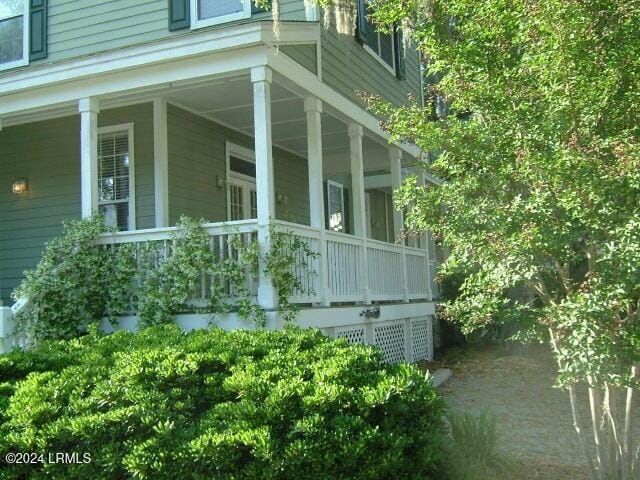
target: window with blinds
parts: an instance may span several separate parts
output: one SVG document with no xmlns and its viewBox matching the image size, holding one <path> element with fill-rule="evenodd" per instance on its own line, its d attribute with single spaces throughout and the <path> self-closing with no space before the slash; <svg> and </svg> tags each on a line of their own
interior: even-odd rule
<svg viewBox="0 0 640 480">
<path fill-rule="evenodd" d="M 132 183 L 132 127 L 127 126 L 120 128 L 109 127 L 100 131 L 98 139 L 98 170 L 99 212 L 104 216 L 105 225 L 115 227 L 119 230 L 128 230 L 133 229 L 133 220 L 131 199 Z"/>
</svg>

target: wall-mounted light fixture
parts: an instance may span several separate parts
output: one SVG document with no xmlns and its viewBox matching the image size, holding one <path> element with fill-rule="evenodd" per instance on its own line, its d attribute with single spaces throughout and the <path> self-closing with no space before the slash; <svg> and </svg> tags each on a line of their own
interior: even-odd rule
<svg viewBox="0 0 640 480">
<path fill-rule="evenodd" d="M 220 176 L 216 176 L 216 186 L 221 189 L 224 188 L 226 182 L 224 178 Z"/>
<path fill-rule="evenodd" d="M 288 196 L 283 194 L 278 194 L 276 198 L 277 202 L 281 204 L 288 204 Z"/>
<path fill-rule="evenodd" d="M 22 194 L 28 192 L 28 180 L 24 178 L 20 179 L 18 179 L 13 182 L 11 186 L 11 189 L 12 193 L 17 194 Z"/>
</svg>

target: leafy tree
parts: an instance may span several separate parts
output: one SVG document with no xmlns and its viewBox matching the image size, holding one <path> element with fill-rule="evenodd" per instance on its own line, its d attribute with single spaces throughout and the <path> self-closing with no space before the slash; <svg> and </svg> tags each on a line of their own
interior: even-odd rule
<svg viewBox="0 0 640 480">
<path fill-rule="evenodd" d="M 576 429 L 594 478 L 628 479 L 640 475 L 639 455 L 633 444 L 634 393 L 638 386 L 637 367 L 640 357 L 640 40 L 640 2 L 625 0 L 370 0 L 371 16 L 383 30 L 399 24 L 423 55 L 430 77 L 439 81 L 427 88 L 429 97 L 448 108 L 395 107 L 373 99 L 371 108 L 386 119 L 385 124 L 395 140 L 409 140 L 428 152 L 440 153 L 434 161 L 423 165 L 445 182 L 440 188 L 426 188 L 410 178 L 396 194 L 397 206 L 408 209 L 407 224 L 417 230 L 428 229 L 452 251 L 442 268 L 441 274 L 465 273 L 460 296 L 446 307 L 468 333 L 516 321 L 523 335 L 549 340 L 557 358 L 559 383 L 569 390 Z M 591 421 L 587 436 L 577 404 L 576 384 L 587 384 Z M 528 301 L 514 299 L 507 294 L 516 287 L 533 293 Z"/>
</svg>

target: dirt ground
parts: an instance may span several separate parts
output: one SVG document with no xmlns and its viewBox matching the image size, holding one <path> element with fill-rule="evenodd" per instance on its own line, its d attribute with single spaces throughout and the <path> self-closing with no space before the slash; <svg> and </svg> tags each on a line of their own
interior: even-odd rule
<svg viewBox="0 0 640 480">
<path fill-rule="evenodd" d="M 511 351 L 493 348 L 466 350 L 457 355 L 450 355 L 442 361 L 425 365 L 431 372 L 438 368 L 450 368 L 454 374 L 439 390 L 449 407 L 456 411 L 477 413 L 487 410 L 497 418 L 499 438 L 499 451 L 514 462 L 514 471 L 509 478 L 528 480 L 582 480 L 588 478 L 580 448 L 572 424 L 570 407 L 567 392 L 554 388 L 554 366 L 551 356 L 545 351 L 538 349 Z"/>
</svg>

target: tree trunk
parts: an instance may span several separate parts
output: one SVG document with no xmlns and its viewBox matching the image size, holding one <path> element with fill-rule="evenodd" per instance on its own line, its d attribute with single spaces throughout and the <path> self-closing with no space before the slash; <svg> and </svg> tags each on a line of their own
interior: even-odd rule
<svg viewBox="0 0 640 480">
<path fill-rule="evenodd" d="M 606 454 L 604 446 L 602 444 L 602 436 L 601 421 L 602 417 L 601 410 L 601 397 L 600 392 L 590 378 L 589 380 L 589 397 L 591 417 L 593 429 L 594 440 L 596 451 L 596 456 L 599 469 L 599 476 L 600 480 L 606 480 L 607 464 Z"/>
<path fill-rule="evenodd" d="M 589 473 L 592 480 L 597 480 L 597 474 L 591 457 L 588 450 L 585 437 L 581 427 L 582 423 L 580 419 L 580 415 L 577 406 L 577 399 L 574 385 L 570 385 L 569 390 L 570 402 L 573 420 L 573 425 L 578 437 Z"/>
<path fill-rule="evenodd" d="M 633 428 L 635 421 L 633 417 L 635 413 L 633 408 L 634 404 L 634 388 L 631 384 L 627 389 L 624 418 L 625 418 L 623 443 L 624 459 L 622 469 L 622 480 L 628 480 L 633 473 Z M 633 382 L 637 375 L 637 366 L 633 366 L 631 369 L 631 382 Z"/>
</svg>

